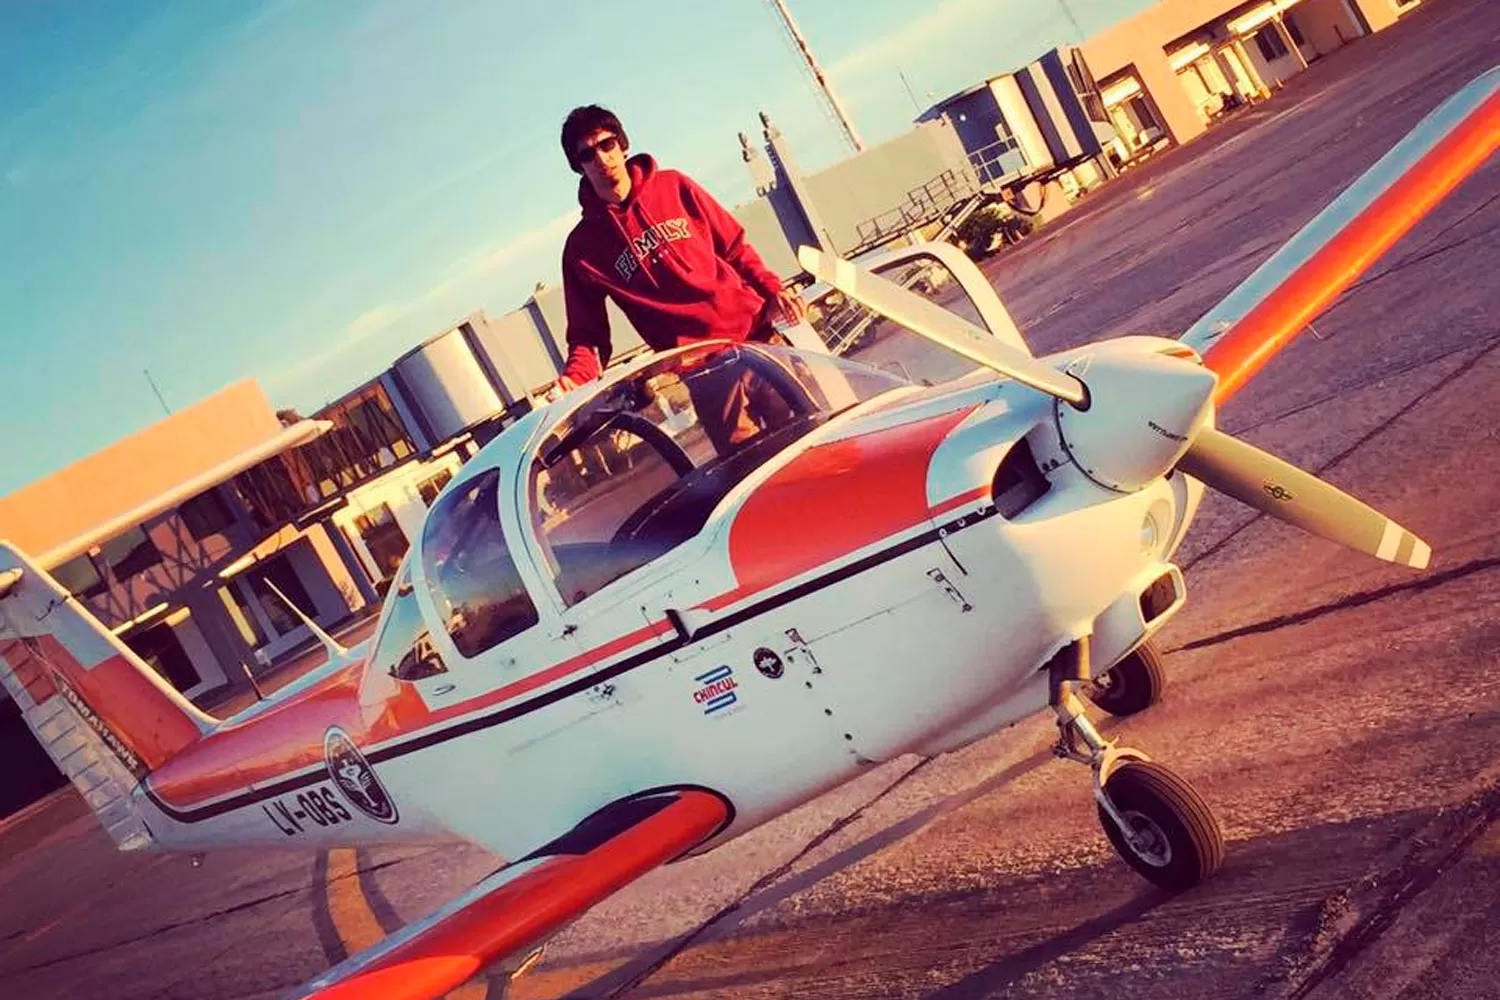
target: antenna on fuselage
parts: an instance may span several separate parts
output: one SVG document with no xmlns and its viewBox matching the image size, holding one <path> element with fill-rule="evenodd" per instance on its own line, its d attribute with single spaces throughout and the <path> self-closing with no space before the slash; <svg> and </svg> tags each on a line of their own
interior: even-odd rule
<svg viewBox="0 0 1500 1000">
<path fill-rule="evenodd" d="M 263 578 L 265 583 L 275 594 L 303 623 L 314 635 L 327 651 L 331 661 L 346 656 L 350 651 L 335 640 L 307 615 L 268 578 Z"/>
</svg>

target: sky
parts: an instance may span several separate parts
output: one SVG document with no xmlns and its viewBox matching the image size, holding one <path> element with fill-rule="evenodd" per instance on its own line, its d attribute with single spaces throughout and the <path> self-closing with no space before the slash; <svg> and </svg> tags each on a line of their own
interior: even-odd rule
<svg viewBox="0 0 1500 1000">
<path fill-rule="evenodd" d="M 561 242 L 577 216 L 576 183 L 557 144 L 561 119 L 576 104 L 603 103 L 620 115 L 633 147 L 693 176 L 730 207 L 754 196 L 736 133 L 759 140 L 761 109 L 785 132 L 803 169 L 817 170 L 849 153 L 768 0 L 471 0 L 12 0 L 0 11 L 0 496 L 163 417 L 243 378 L 257 378 L 276 406 L 311 411 L 388 367 L 399 355 L 478 308 L 497 316 L 520 306 L 538 282 L 558 283 Z M 868 144 L 904 133 L 918 110 L 987 76 L 1018 67 L 1054 45 L 1091 34 L 1149 4 L 1144 0 L 788 0 L 788 5 Z"/>
</svg>

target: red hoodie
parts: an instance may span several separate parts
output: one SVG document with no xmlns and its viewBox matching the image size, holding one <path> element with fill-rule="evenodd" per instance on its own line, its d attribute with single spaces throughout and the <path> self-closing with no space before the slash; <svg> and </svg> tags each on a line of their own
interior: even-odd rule
<svg viewBox="0 0 1500 1000">
<path fill-rule="evenodd" d="M 567 238 L 562 261 L 570 355 L 562 374 L 578 384 L 596 378 L 613 353 L 604 299 L 611 296 L 648 345 L 659 351 L 699 339 L 724 338 L 738 341 L 770 334 L 767 305 L 783 288 L 745 239 L 744 229 L 736 219 L 695 182 L 675 170 L 658 170 L 651 156 L 642 154 L 626 161 L 633 185 L 624 203 L 614 206 L 600 199 L 584 177 L 578 194 L 583 216 Z"/>
</svg>

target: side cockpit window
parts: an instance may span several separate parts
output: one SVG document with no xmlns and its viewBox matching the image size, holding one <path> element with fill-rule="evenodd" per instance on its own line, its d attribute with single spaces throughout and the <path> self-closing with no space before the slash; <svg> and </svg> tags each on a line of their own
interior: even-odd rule
<svg viewBox="0 0 1500 1000">
<path fill-rule="evenodd" d="M 403 567 L 392 590 L 391 606 L 371 657 L 371 670 L 405 681 L 412 681 L 447 673 L 447 668 L 432 641 L 412 587 L 409 567 Z"/>
<path fill-rule="evenodd" d="M 504 534 L 499 513 L 499 471 L 494 468 L 450 490 L 432 509 L 423 532 L 422 557 L 427 585 L 439 617 L 461 655 L 470 659 L 539 622 L 538 615 L 522 581 Z"/>
</svg>

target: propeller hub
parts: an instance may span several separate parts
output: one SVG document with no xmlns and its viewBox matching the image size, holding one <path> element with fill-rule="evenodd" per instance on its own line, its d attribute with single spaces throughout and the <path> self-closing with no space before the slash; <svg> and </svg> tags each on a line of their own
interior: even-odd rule
<svg viewBox="0 0 1500 1000">
<path fill-rule="evenodd" d="M 1093 481 L 1112 491 L 1132 494 L 1169 471 L 1186 451 L 1197 433 L 1213 419 L 1212 395 L 1218 380 L 1214 373 L 1187 359 L 1154 353 L 1092 354 L 1079 359 L 1064 369 L 1087 386 L 1086 407 L 1055 400 L 1054 411 L 1060 445 L 1068 460 Z"/>
</svg>

